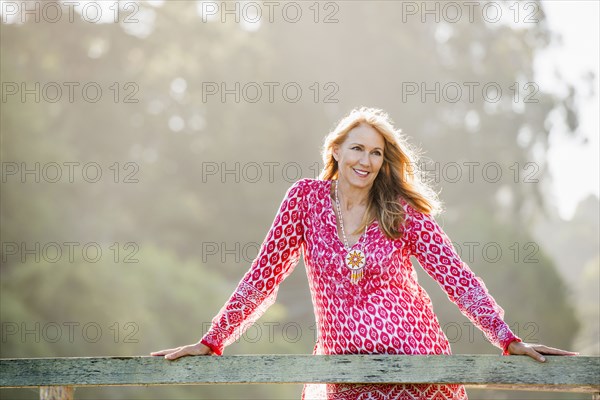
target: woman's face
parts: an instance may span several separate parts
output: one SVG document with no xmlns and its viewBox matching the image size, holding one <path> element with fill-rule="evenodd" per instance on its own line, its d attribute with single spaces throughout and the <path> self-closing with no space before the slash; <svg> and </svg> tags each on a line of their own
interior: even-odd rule
<svg viewBox="0 0 600 400">
<path fill-rule="evenodd" d="M 339 179 L 347 181 L 350 185 L 365 188 L 371 187 L 383 163 L 383 155 L 385 140 L 381 134 L 368 124 L 360 124 L 349 132 L 344 142 L 339 146 L 334 147 L 333 151 L 333 155 L 338 163 L 339 173 Z"/>
</svg>

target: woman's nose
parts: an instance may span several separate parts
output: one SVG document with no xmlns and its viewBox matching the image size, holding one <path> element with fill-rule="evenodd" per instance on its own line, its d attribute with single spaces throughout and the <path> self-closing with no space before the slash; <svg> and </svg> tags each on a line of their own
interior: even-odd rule
<svg viewBox="0 0 600 400">
<path fill-rule="evenodd" d="M 360 164 L 364 166 L 368 166 L 370 163 L 369 155 L 365 152 L 361 157 L 360 160 Z"/>
</svg>

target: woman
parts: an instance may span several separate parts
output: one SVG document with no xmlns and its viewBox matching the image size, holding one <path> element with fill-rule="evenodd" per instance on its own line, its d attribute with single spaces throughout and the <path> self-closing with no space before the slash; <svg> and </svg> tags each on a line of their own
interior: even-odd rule
<svg viewBox="0 0 600 400">
<path fill-rule="evenodd" d="M 279 285 L 293 270 L 303 252 L 319 336 L 312 354 L 451 354 L 450 345 L 434 314 L 429 296 L 419 284 L 409 256 L 415 256 L 428 274 L 439 283 L 449 297 L 504 355 L 525 354 L 543 363 L 543 354 L 564 355 L 578 354 L 537 344 L 527 344 L 513 334 L 503 319 L 504 311 L 494 300 L 483 283 L 458 256 L 450 241 L 432 216 L 441 209 L 434 192 L 419 180 L 414 153 L 383 111 L 364 107 L 351 111 L 325 139 L 322 153 L 325 167 L 318 179 L 300 179 L 289 188 L 258 255 L 230 298 L 215 317 L 209 330 L 198 343 L 151 353 L 172 360 L 189 355 L 222 355 L 224 347 L 237 340 L 250 325 L 256 321 L 275 300 Z M 467 399 L 464 385 L 308 384 L 303 387 L 302 399 L 335 399 L 406 398 Z"/>
</svg>

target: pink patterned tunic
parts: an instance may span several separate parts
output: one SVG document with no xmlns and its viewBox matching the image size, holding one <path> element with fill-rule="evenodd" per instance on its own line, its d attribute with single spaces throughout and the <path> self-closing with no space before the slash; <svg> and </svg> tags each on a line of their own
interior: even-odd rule
<svg viewBox="0 0 600 400">
<path fill-rule="evenodd" d="M 427 273 L 440 284 L 450 299 L 486 336 L 489 341 L 508 355 L 507 346 L 513 340 L 521 341 L 509 328 L 503 320 L 504 311 L 494 300 L 483 283 L 458 256 L 449 239 L 431 216 L 420 212 L 401 199 L 405 212 L 404 233 L 400 239 L 389 240 L 379 228 L 377 220 L 373 221 L 352 248 L 363 248 L 367 258 L 362 279 L 355 285 L 349 282 L 351 271 L 344 265 L 344 257 L 347 253 L 337 233 L 335 210 L 330 195 L 332 181 L 302 178 L 289 188 L 258 255 L 230 298 L 213 319 L 211 328 L 200 340 L 218 355 L 222 355 L 224 347 L 236 341 L 275 301 L 279 285 L 293 270 L 303 253 L 318 332 L 313 354 L 451 354 L 450 345 L 434 314 L 429 296 L 419 284 L 409 256 L 415 256 Z M 302 400 L 323 399 L 349 400 L 364 399 L 467 399 L 463 385 L 409 384 L 305 384 L 302 393 Z"/>
</svg>

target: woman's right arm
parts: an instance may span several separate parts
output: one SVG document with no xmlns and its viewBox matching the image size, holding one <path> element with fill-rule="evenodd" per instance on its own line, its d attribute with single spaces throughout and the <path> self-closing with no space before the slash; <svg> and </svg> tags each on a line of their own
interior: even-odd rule
<svg viewBox="0 0 600 400">
<path fill-rule="evenodd" d="M 281 204 L 270 229 L 262 244 L 258 254 L 230 297 L 213 319 L 211 326 L 207 333 L 196 344 L 150 353 L 154 355 L 162 355 L 171 360 L 187 355 L 207 355 L 211 354 L 222 355 L 223 348 L 237 340 L 275 301 L 279 285 L 293 270 L 300 258 L 301 247 L 304 241 L 303 218 L 304 206 L 303 197 L 306 183 L 306 179 L 300 179 L 289 188 Z"/>
</svg>

